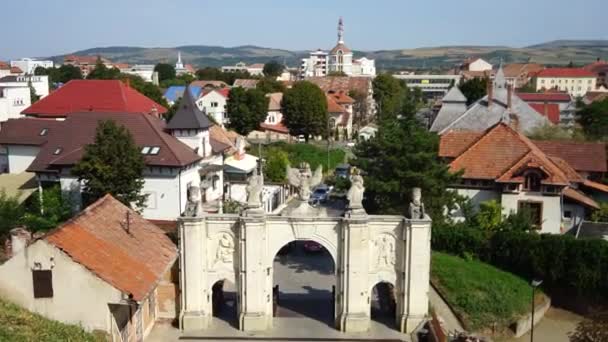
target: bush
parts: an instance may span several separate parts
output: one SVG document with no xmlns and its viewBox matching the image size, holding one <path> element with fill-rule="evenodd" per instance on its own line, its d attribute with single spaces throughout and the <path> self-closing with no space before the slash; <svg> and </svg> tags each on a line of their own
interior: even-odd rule
<svg viewBox="0 0 608 342">
<path fill-rule="evenodd" d="M 575 295 L 585 294 L 588 298 L 608 299 L 608 242 L 597 239 L 577 239 L 568 235 L 539 235 L 535 233 L 513 230 L 504 230 L 496 232 L 484 232 L 479 229 L 468 227 L 464 224 L 455 225 L 433 225 L 432 246 L 434 250 L 445 252 L 461 256 L 471 256 L 528 279 L 537 278 L 544 279 L 544 288 L 562 291 Z"/>
<path fill-rule="evenodd" d="M 315 170 L 320 164 L 327 173 L 328 152 L 326 148 L 322 148 L 309 144 L 290 144 L 282 142 L 278 142 L 262 146 L 262 157 L 268 160 L 270 152 L 278 150 L 285 152 L 287 154 L 291 167 L 298 167 L 300 163 L 305 162 L 309 163 L 312 170 Z M 333 149 L 329 151 L 329 157 L 330 169 L 334 168 L 339 164 L 343 163 L 345 158 L 345 152 L 340 149 Z M 254 146 L 248 152 L 258 157 L 258 147 Z"/>
<path fill-rule="evenodd" d="M 0 189 L 0 237 L 6 234 L 13 228 L 20 224 L 23 213 L 22 207 L 21 207 L 17 196 L 11 196 L 7 195 L 3 189 Z"/>
<path fill-rule="evenodd" d="M 286 177 L 286 169 L 289 164 L 289 161 L 287 153 L 278 149 L 274 148 L 268 150 L 266 154 L 266 162 L 264 166 L 264 175 L 267 180 L 273 182 L 283 182 Z"/>
</svg>

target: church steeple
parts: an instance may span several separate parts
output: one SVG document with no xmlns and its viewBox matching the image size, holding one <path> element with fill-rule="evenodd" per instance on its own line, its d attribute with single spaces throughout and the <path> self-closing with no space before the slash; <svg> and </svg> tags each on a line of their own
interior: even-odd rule
<svg viewBox="0 0 608 342">
<path fill-rule="evenodd" d="M 178 58 L 177 62 L 175 66 L 176 69 L 184 69 L 184 68 L 181 58 L 181 53 L 182 52 L 178 51 Z"/>
<path fill-rule="evenodd" d="M 343 19 L 342 17 L 339 18 L 338 27 L 338 44 L 344 44 L 343 36 L 344 32 L 344 28 Z"/>
</svg>

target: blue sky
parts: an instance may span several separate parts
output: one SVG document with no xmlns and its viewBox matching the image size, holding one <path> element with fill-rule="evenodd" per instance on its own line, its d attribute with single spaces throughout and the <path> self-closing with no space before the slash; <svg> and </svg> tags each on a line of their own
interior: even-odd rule
<svg viewBox="0 0 608 342">
<path fill-rule="evenodd" d="M 217 45 L 226 46 L 249 45 L 302 50 L 331 47 L 335 42 L 338 16 L 344 16 L 346 29 L 345 40 L 350 47 L 359 50 L 393 49 L 445 45 L 505 45 L 519 47 L 556 39 L 608 39 L 607 17 L 608 0 L 501 0 L 423 0 L 419 1 L 403 0 L 322 0 L 297 1 L 293 0 L 101 0 L 20 0 L 2 2 L 0 58 L 55 55 L 93 47 L 114 46 L 172 47 L 182 45 Z"/>
</svg>

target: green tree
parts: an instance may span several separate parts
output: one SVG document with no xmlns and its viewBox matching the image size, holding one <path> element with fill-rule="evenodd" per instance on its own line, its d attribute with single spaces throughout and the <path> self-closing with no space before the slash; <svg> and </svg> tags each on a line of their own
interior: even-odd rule
<svg viewBox="0 0 608 342">
<path fill-rule="evenodd" d="M 256 88 L 266 94 L 271 93 L 281 92 L 285 92 L 286 88 L 283 83 L 274 79 L 268 77 L 264 77 L 257 82 Z"/>
<path fill-rule="evenodd" d="M 262 91 L 255 89 L 247 89 L 236 87 L 231 90 L 226 107 L 226 112 L 229 119 L 229 128 L 233 129 L 238 133 L 242 135 L 247 135 L 252 131 L 257 129 L 267 116 L 269 100 Z"/>
<path fill-rule="evenodd" d="M 126 205 L 130 206 L 134 204 L 136 208 L 141 209 L 145 204 L 147 195 L 140 194 L 144 184 L 143 173 L 145 166 L 144 158 L 140 152 L 140 148 L 136 145 L 130 132 L 123 126 L 119 126 L 114 122 L 110 120 L 98 122 L 94 144 L 85 145 L 84 155 L 71 171 L 83 183 L 85 195 L 89 204 L 105 195 L 110 194 Z"/>
<path fill-rule="evenodd" d="M 404 115 L 400 118 L 386 117 L 380 121 L 378 131 L 375 136 L 367 141 L 363 141 L 357 144 L 354 149 L 355 159 L 350 163 L 364 172 L 366 192 L 366 198 L 364 205 L 369 213 L 396 214 L 405 214 L 411 199 L 411 190 L 415 187 L 421 187 L 426 209 L 434 220 L 442 222 L 444 208 L 451 210 L 455 208 L 456 200 L 460 198 L 455 192 L 448 190 L 449 186 L 458 183 L 460 175 L 450 173 L 448 165 L 438 157 L 439 137 L 423 128 L 413 115 Z"/>
<path fill-rule="evenodd" d="M 267 151 L 266 156 L 266 162 L 264 166 L 264 175 L 266 179 L 272 182 L 284 182 L 286 175 L 286 169 L 289 164 L 288 156 L 286 152 L 276 148 L 272 148 Z"/>
<path fill-rule="evenodd" d="M 54 228 L 72 216 L 72 206 L 70 202 L 62 196 L 60 187 L 57 185 L 49 188 L 45 188 L 42 192 L 42 202 L 39 193 L 34 193 L 28 200 L 26 204 L 26 212 L 23 217 L 23 222 L 25 226 L 32 231 L 45 231 Z"/>
<path fill-rule="evenodd" d="M 466 81 L 461 81 L 459 88 L 463 94 L 467 99 L 467 104 L 469 105 L 475 102 L 485 96 L 487 91 L 487 85 L 489 81 L 488 78 L 473 78 Z"/>
<path fill-rule="evenodd" d="M 39 100 L 40 98 L 41 97 L 37 95 L 35 89 L 32 84 L 31 81 L 31 80 L 28 81 L 28 85 L 30 92 L 31 104 L 33 104 Z"/>
<path fill-rule="evenodd" d="M 594 211 L 591 216 L 591 220 L 595 222 L 608 222 L 608 202 L 603 202 L 601 203 L 600 204 L 600 209 Z"/>
<path fill-rule="evenodd" d="M 11 229 L 17 227 L 21 222 L 21 218 L 23 214 L 23 210 L 19 203 L 18 196 L 10 196 L 5 193 L 4 189 L 0 189 L 0 237 L 6 235 Z"/>
<path fill-rule="evenodd" d="M 307 142 L 310 136 L 321 135 L 325 136 L 330 132 L 327 132 L 328 124 L 327 99 L 325 94 L 319 87 L 312 83 L 305 81 L 301 81 L 294 84 L 292 88 L 285 91 L 282 101 L 283 122 L 292 135 L 304 135 Z"/>
<path fill-rule="evenodd" d="M 107 80 L 116 79 L 120 75 L 120 71 L 116 68 L 113 67 L 109 68 L 104 64 L 102 60 L 98 57 L 95 67 L 87 76 L 87 79 L 92 79 Z"/>
<path fill-rule="evenodd" d="M 176 71 L 174 66 L 170 64 L 164 63 L 159 63 L 155 65 L 154 71 L 158 72 L 158 76 L 159 82 L 163 82 L 162 81 L 176 78 Z"/>
<path fill-rule="evenodd" d="M 160 105 L 166 108 L 170 107 L 169 106 L 161 91 L 159 87 L 149 82 L 144 81 L 140 76 L 127 74 L 121 74 L 117 76 L 124 81 L 128 80 L 131 87 Z"/>
<path fill-rule="evenodd" d="M 264 76 L 269 77 L 275 78 L 281 75 L 284 69 L 284 65 L 274 60 L 264 64 L 263 71 Z"/>
<path fill-rule="evenodd" d="M 169 122 L 175 114 L 178 111 L 181 100 L 181 97 L 179 97 L 168 109 L 168 110 L 165 115 L 164 118 L 166 122 Z"/>
<path fill-rule="evenodd" d="M 580 125 L 581 125 L 586 136 L 592 139 L 604 140 L 608 140 L 608 98 L 601 101 L 597 101 L 583 107 L 578 113 L 579 120 L 578 121 Z"/>
<path fill-rule="evenodd" d="M 331 71 L 333 72 L 329 72 L 328 75 L 330 77 L 344 77 L 348 75 L 345 72 L 341 71 Z"/>
<path fill-rule="evenodd" d="M 196 77 L 200 80 L 217 80 L 225 82 L 229 85 L 233 85 L 234 81 L 237 79 L 248 79 L 253 78 L 247 71 L 227 72 L 223 72 L 216 68 L 210 67 L 206 67 L 196 71 Z"/>
<path fill-rule="evenodd" d="M 495 230 L 499 228 L 502 220 L 502 209 L 501 205 L 498 201 L 494 200 L 489 201 L 481 202 L 479 206 L 479 210 L 475 217 L 475 220 L 478 226 L 483 230 L 487 231 L 491 231 Z"/>
<path fill-rule="evenodd" d="M 401 112 L 404 96 L 404 87 L 401 82 L 390 74 L 386 73 L 382 73 L 375 78 L 372 83 L 373 87 L 373 97 L 378 107 L 378 111 L 379 117 L 396 116 Z"/>
<path fill-rule="evenodd" d="M 558 125 L 547 124 L 535 127 L 527 136 L 532 139 L 539 140 L 566 140 L 585 141 L 586 139 L 584 132 L 580 128 L 576 127 L 569 129 L 564 128 Z"/>
<path fill-rule="evenodd" d="M 348 94 L 355 102 L 353 104 L 353 126 L 357 128 L 357 129 L 363 126 L 367 123 L 367 115 L 369 110 L 368 105 L 368 99 L 367 94 L 355 89 L 351 90 Z"/>
</svg>

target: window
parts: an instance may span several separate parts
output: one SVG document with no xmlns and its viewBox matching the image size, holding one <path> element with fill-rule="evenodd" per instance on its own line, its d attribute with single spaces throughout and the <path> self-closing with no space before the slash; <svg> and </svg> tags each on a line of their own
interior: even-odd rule
<svg viewBox="0 0 608 342">
<path fill-rule="evenodd" d="M 218 102 L 211 102 L 211 107 L 214 108 L 218 107 Z"/>
<path fill-rule="evenodd" d="M 537 229 L 541 229 L 542 223 L 542 206 L 543 206 L 542 202 L 520 201 L 518 204 L 518 212 L 523 212 L 524 214 L 529 216 L 531 222 Z"/>
<path fill-rule="evenodd" d="M 158 155 L 159 151 L 160 151 L 160 147 L 156 146 L 151 148 L 150 153 L 152 155 Z"/>
<path fill-rule="evenodd" d="M 219 182 L 219 177 L 218 175 L 214 175 L 212 179 L 212 189 L 215 190 L 216 190 Z"/>
<path fill-rule="evenodd" d="M 572 211 L 568 210 L 565 210 L 564 213 L 564 218 L 569 219 L 573 218 L 572 217 Z"/>
<path fill-rule="evenodd" d="M 57 147 L 53 153 L 55 155 L 59 155 L 62 151 L 63 150 L 62 147 L 58 147 L 58 149 Z"/>
<path fill-rule="evenodd" d="M 526 191 L 540 191 L 541 179 L 541 178 L 540 174 L 535 171 L 528 171 L 524 176 L 525 178 L 523 190 Z"/>
<path fill-rule="evenodd" d="M 43 128 L 39 134 L 41 136 L 46 136 L 48 134 L 48 130 L 47 128 Z"/>
<path fill-rule="evenodd" d="M 52 274 L 52 270 L 33 270 L 32 272 L 33 278 L 33 282 L 34 298 L 53 298 Z"/>
<path fill-rule="evenodd" d="M 146 146 L 144 146 L 141 151 L 141 154 L 145 154 L 144 155 L 148 154 L 151 148 L 152 147 Z"/>
</svg>

